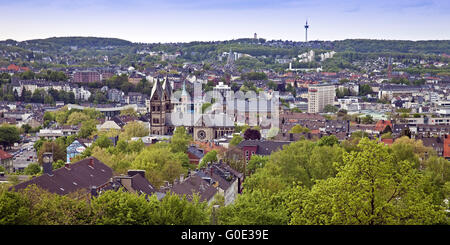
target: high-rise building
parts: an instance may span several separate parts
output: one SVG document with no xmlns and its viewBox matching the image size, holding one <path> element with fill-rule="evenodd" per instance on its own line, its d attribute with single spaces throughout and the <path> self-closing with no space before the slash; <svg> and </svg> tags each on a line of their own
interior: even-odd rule
<svg viewBox="0 0 450 245">
<path fill-rule="evenodd" d="M 336 94 L 334 85 L 324 84 L 316 84 L 314 85 L 309 85 L 308 90 L 308 113 L 318 113 L 323 112 L 324 107 L 329 104 L 333 106 L 335 96 Z"/>
<path fill-rule="evenodd" d="M 75 71 L 73 78 L 73 82 L 78 83 L 88 83 L 97 82 L 101 81 L 101 75 L 99 72 L 95 71 L 77 71 L 76 73 Z"/>
</svg>

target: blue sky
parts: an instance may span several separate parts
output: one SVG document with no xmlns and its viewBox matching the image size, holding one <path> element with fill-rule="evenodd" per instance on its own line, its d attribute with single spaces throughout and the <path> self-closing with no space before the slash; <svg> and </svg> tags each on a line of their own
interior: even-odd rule
<svg viewBox="0 0 450 245">
<path fill-rule="evenodd" d="M 176 42 L 225 40 L 248 37 L 252 37 L 255 32 L 262 38 L 304 41 L 304 23 L 307 18 L 310 25 L 308 36 L 308 40 L 340 40 L 352 38 L 390 39 L 401 40 L 435 40 L 450 39 L 450 1 L 446 0 L 342 0 L 338 1 L 324 0 L 158 0 L 16 0 L 0 0 L 0 40 L 13 39 L 21 41 L 30 39 L 65 36 L 89 36 L 121 38 L 135 42 Z"/>
</svg>

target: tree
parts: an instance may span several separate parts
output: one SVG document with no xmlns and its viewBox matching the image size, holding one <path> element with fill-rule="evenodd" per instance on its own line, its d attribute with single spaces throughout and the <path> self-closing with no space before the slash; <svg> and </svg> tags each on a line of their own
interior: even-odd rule
<svg viewBox="0 0 450 245">
<path fill-rule="evenodd" d="M 210 163 L 216 162 L 217 160 L 217 152 L 216 150 L 212 150 L 204 155 L 201 162 L 198 166 L 198 168 L 201 168 L 206 166 Z"/>
<path fill-rule="evenodd" d="M 369 225 L 392 224 L 438 224 L 445 221 L 445 214 L 443 208 L 432 203 L 431 196 L 424 191 L 425 178 L 407 161 L 396 162 L 389 152 L 388 147 L 363 137 L 357 146 L 362 150 L 343 154 L 344 162 L 338 166 L 338 172 L 336 176 L 325 180 L 320 180 L 309 190 L 301 185 L 294 186 L 290 193 L 287 204 L 288 209 L 292 214 L 291 224 L 362 224 Z"/>
<path fill-rule="evenodd" d="M 0 225 L 18 225 L 29 224 L 30 212 L 30 202 L 19 193 L 7 191 L 2 191 L 4 192 L 0 192 Z"/>
<path fill-rule="evenodd" d="M 269 157 L 267 156 L 253 155 L 249 161 L 247 167 L 247 173 L 250 174 L 254 173 L 258 168 L 262 168 L 266 165 L 269 160 Z"/>
<path fill-rule="evenodd" d="M 310 129 L 309 129 L 298 124 L 294 125 L 296 126 L 293 126 L 289 132 L 290 133 L 296 134 L 301 133 L 306 133 L 310 132 Z"/>
<path fill-rule="evenodd" d="M 120 112 L 120 116 L 125 116 L 138 117 L 138 115 L 136 111 L 132 108 L 128 108 L 128 109 L 121 110 Z"/>
<path fill-rule="evenodd" d="M 338 108 L 330 104 L 328 104 L 324 106 L 323 112 L 328 113 L 334 113 L 338 111 Z"/>
<path fill-rule="evenodd" d="M 72 112 L 68 117 L 66 124 L 69 125 L 78 125 L 83 122 L 87 121 L 91 119 L 89 116 L 82 112 Z"/>
<path fill-rule="evenodd" d="M 39 164 L 35 163 L 32 163 L 30 164 L 25 168 L 24 173 L 27 175 L 35 175 L 41 172 L 41 166 L 40 168 Z"/>
<path fill-rule="evenodd" d="M 114 145 L 111 139 L 104 135 L 102 135 L 98 137 L 93 144 L 93 145 L 98 146 L 101 148 L 107 148 Z"/>
<path fill-rule="evenodd" d="M 126 139 L 124 140 L 129 140 L 133 137 L 140 137 L 147 136 L 149 133 L 149 131 L 147 127 L 146 127 L 141 123 L 137 121 L 127 123 L 123 128 L 123 132 L 120 134 L 119 138 Z"/>
<path fill-rule="evenodd" d="M 168 192 L 164 198 L 163 197 L 159 203 L 154 194 L 151 198 L 155 201 L 154 202 L 159 204 L 156 209 L 152 214 L 156 221 L 156 225 L 204 225 L 209 223 L 210 217 L 207 206 L 207 202 L 201 202 L 198 196 L 194 194 L 190 200 L 185 196 L 181 197 L 175 194 Z"/>
<path fill-rule="evenodd" d="M 175 153 L 179 152 L 183 152 L 184 153 L 187 151 L 189 142 L 191 141 L 191 137 L 183 126 L 179 126 L 178 128 L 177 126 L 172 137 L 170 147 L 171 151 Z"/>
<path fill-rule="evenodd" d="M 372 93 L 373 92 L 371 87 L 367 84 L 362 84 L 364 85 L 360 85 L 359 90 L 359 95 L 361 96 L 365 96 Z"/>
<path fill-rule="evenodd" d="M 50 95 L 45 95 L 44 100 L 44 104 L 54 104 L 54 102 L 55 102 L 53 97 Z"/>
<path fill-rule="evenodd" d="M 268 88 L 275 91 L 277 90 L 278 86 L 275 82 L 271 81 L 270 80 L 267 84 Z"/>
<path fill-rule="evenodd" d="M 13 125 L 4 124 L 0 126 L 0 143 L 4 148 L 8 148 L 12 145 L 20 140 L 20 135 L 19 131 L 17 127 Z"/>
<path fill-rule="evenodd" d="M 65 148 L 63 148 L 58 144 L 55 142 L 50 142 L 46 141 L 45 143 L 44 141 L 38 153 L 38 162 L 41 166 L 43 163 L 43 153 L 48 152 L 54 153 L 53 154 L 53 160 L 54 162 L 60 160 L 65 161 L 66 159 L 66 155 Z"/>
<path fill-rule="evenodd" d="M 150 203 L 146 200 L 144 195 L 138 195 L 120 190 L 116 191 L 108 191 L 97 197 L 92 200 L 91 205 L 95 224 L 112 225 L 145 225 L 154 224 L 153 217 L 151 216 L 152 210 L 157 204 L 155 203 L 154 199 L 150 199 Z"/>
<path fill-rule="evenodd" d="M 318 146 L 328 146 L 339 145 L 339 140 L 335 135 L 331 135 L 329 136 L 325 136 L 321 138 L 320 139 L 318 142 Z"/>
<path fill-rule="evenodd" d="M 356 131 L 352 133 L 350 138 L 353 139 L 359 139 L 369 137 L 369 134 L 367 132 L 363 131 Z"/>
<path fill-rule="evenodd" d="M 53 170 L 55 170 L 65 166 L 65 161 L 61 160 L 56 160 L 58 161 L 53 162 L 52 167 Z"/>
<path fill-rule="evenodd" d="M 261 139 L 261 135 L 259 131 L 260 130 L 250 129 L 250 128 L 246 130 L 244 134 L 244 139 L 247 140 L 259 140 Z"/>
<path fill-rule="evenodd" d="M 82 138 L 86 138 L 90 136 L 93 132 L 97 131 L 96 124 L 97 126 L 97 121 L 93 119 L 89 119 L 91 120 L 84 121 L 81 123 L 81 127 L 78 133 L 78 136 Z"/>
<path fill-rule="evenodd" d="M 167 144 L 159 143 L 148 147 L 141 151 L 136 157 L 130 166 L 135 169 L 141 169 L 146 170 L 146 177 L 150 182 L 150 183 L 156 187 L 162 186 L 163 181 L 167 181 L 172 182 L 179 177 L 181 173 L 185 172 L 182 166 L 180 159 L 176 154 L 172 152 Z"/>
<path fill-rule="evenodd" d="M 87 203 L 83 198 L 83 193 L 72 193 L 67 196 L 63 196 L 49 192 L 45 190 L 41 189 L 34 185 L 30 185 L 26 189 L 18 191 L 29 203 L 30 214 L 26 224 L 39 225 L 71 225 L 90 224 L 90 211 Z"/>
<path fill-rule="evenodd" d="M 220 208 L 218 212 L 219 225 L 276 225 L 287 224 L 289 220 L 288 213 L 286 209 L 282 205 L 283 198 L 282 197 L 283 194 L 274 195 L 265 190 L 258 190 L 249 192 L 239 196 L 235 202 L 235 204 Z"/>
<path fill-rule="evenodd" d="M 235 124 L 235 132 L 238 133 L 244 132 L 251 126 L 245 125 L 240 126 Z"/>
<path fill-rule="evenodd" d="M 243 137 L 242 137 L 239 135 L 234 135 L 232 139 L 229 144 L 231 146 L 235 146 L 239 144 L 240 142 L 244 140 Z"/>
<path fill-rule="evenodd" d="M 362 123 L 365 124 L 372 124 L 374 121 L 372 116 L 371 115 L 367 115 L 363 118 L 362 119 Z"/>
<path fill-rule="evenodd" d="M 396 161 L 400 161 L 407 160 L 417 168 L 424 166 L 420 166 L 421 162 L 425 159 L 426 154 L 429 153 L 429 155 L 437 155 L 432 148 L 426 147 L 423 144 L 422 140 L 417 140 L 411 139 L 405 136 L 397 138 L 390 148 L 394 157 Z"/>
<path fill-rule="evenodd" d="M 29 124 L 23 124 L 21 127 L 24 131 L 25 134 L 28 134 L 32 128 Z"/>
</svg>

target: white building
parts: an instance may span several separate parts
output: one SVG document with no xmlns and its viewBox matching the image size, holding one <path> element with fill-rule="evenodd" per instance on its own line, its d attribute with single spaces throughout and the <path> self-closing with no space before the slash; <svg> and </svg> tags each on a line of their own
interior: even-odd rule
<svg viewBox="0 0 450 245">
<path fill-rule="evenodd" d="M 318 113 L 323 112 L 324 107 L 329 104 L 332 105 L 334 104 L 334 99 L 336 95 L 335 89 L 335 85 L 322 84 L 318 84 L 316 85 L 309 85 L 308 92 L 308 113 Z"/>
</svg>

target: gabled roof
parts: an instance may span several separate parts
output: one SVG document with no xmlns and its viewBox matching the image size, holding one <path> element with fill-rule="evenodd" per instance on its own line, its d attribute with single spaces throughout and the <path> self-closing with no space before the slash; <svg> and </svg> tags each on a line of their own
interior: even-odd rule
<svg viewBox="0 0 450 245">
<path fill-rule="evenodd" d="M 197 158 L 198 159 L 199 159 L 203 158 L 204 154 L 205 153 L 201 150 L 194 146 L 189 146 L 187 150 L 187 152 L 191 154 Z"/>
<path fill-rule="evenodd" d="M 200 201 L 208 201 L 212 199 L 217 192 L 217 190 L 214 186 L 207 183 L 201 176 L 195 174 L 185 179 L 182 183 L 177 183 L 173 185 L 170 189 L 173 193 L 180 195 L 185 195 L 191 201 L 194 193 L 200 196 Z"/>
<path fill-rule="evenodd" d="M 142 193 L 146 194 L 150 196 L 157 191 L 156 190 L 153 186 L 152 186 L 148 180 L 141 175 L 140 174 L 136 174 L 130 178 L 132 179 L 131 183 L 132 187 L 137 193 Z"/>
<path fill-rule="evenodd" d="M 103 185 L 109 181 L 113 174 L 112 169 L 94 157 L 90 157 L 71 164 L 69 168 L 64 167 L 54 170 L 52 175 L 44 174 L 25 182 L 19 184 L 13 187 L 16 190 L 24 189 L 28 186 L 34 184 L 41 188 L 53 193 L 61 195 L 65 195 L 81 189 L 89 189 L 93 186 L 98 187 Z"/>
<path fill-rule="evenodd" d="M 12 155 L 0 149 L 0 159 L 2 160 L 9 159 L 13 157 Z"/>
<path fill-rule="evenodd" d="M 392 129 L 393 125 L 392 127 L 392 122 L 389 120 L 380 120 L 376 123 L 375 130 L 380 132 L 384 131 L 384 130 L 388 125 Z"/>
<path fill-rule="evenodd" d="M 159 80 L 156 80 L 155 84 L 153 86 L 150 98 L 150 100 L 153 100 L 154 96 L 156 95 L 158 99 L 158 100 L 162 100 L 163 96 L 163 89 Z"/>
<path fill-rule="evenodd" d="M 101 124 L 99 128 L 100 130 L 105 129 L 115 129 L 120 130 L 121 128 L 115 121 L 111 121 L 112 120 L 108 121 L 105 121 L 102 125 Z"/>
<path fill-rule="evenodd" d="M 162 87 L 164 91 L 168 98 L 169 100 L 170 98 L 172 93 L 172 89 L 169 80 L 168 82 L 168 77 L 166 77 L 166 79 L 163 84 Z"/>
</svg>

